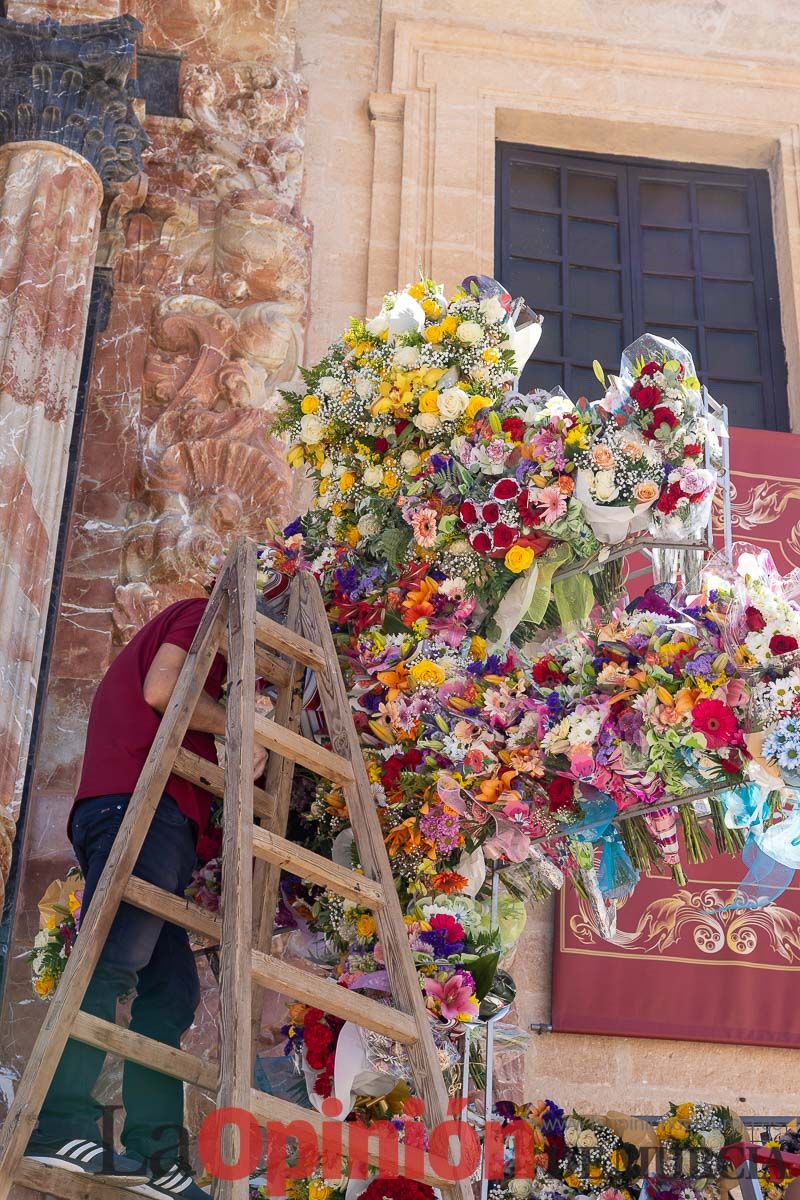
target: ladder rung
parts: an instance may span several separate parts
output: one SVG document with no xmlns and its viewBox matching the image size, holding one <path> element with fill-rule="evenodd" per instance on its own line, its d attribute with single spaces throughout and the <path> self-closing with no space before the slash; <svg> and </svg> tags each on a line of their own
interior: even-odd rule
<svg viewBox="0 0 800 1200">
<path fill-rule="evenodd" d="M 268 749 L 285 757 L 336 783 L 348 784 L 354 781 L 353 769 L 349 761 L 302 736 L 284 727 L 278 725 L 272 720 L 256 714 L 255 721 L 255 736 L 257 741 Z"/>
<path fill-rule="evenodd" d="M 295 844 L 264 829 L 253 828 L 253 851 L 255 856 L 299 875 L 307 882 L 324 886 L 346 898 L 375 910 L 384 907 L 384 896 L 382 886 L 356 871 L 347 869 L 315 853 Z"/>
<path fill-rule="evenodd" d="M 303 1121 L 320 1142 L 327 1119 L 316 1110 L 303 1107 L 274 1095 L 253 1089 L 251 1093 L 250 1110 L 259 1123 L 276 1122 L 288 1127 L 292 1121 Z M 346 1158 L 365 1158 L 370 1165 L 385 1167 L 379 1138 L 374 1136 L 366 1139 L 366 1149 L 362 1156 L 362 1140 L 357 1141 L 359 1125 L 345 1121 L 342 1126 L 342 1153 Z M 427 1153 L 422 1159 L 422 1170 L 418 1172 L 413 1169 L 413 1157 L 404 1165 L 403 1158 L 404 1148 L 401 1143 L 399 1167 L 402 1177 L 419 1179 L 435 1188 L 445 1189 L 452 1186 L 452 1182 L 444 1179 L 433 1172 Z"/>
<path fill-rule="evenodd" d="M 159 1072 L 209 1090 L 216 1091 L 219 1083 L 218 1068 L 194 1055 L 98 1018 L 80 1010 L 76 1015 L 70 1031 L 70 1036 L 82 1042 L 138 1063 Z"/>
<path fill-rule="evenodd" d="M 258 951 L 252 951 L 252 973 L 262 987 L 292 998 L 385 1035 L 401 1043 L 410 1044 L 419 1040 L 414 1018 L 400 1011 L 284 961 Z"/>
<path fill-rule="evenodd" d="M 286 627 L 257 612 L 256 617 L 256 642 L 266 647 L 270 647 L 316 671 L 323 671 L 326 667 L 325 655 L 320 647 Z"/>
<path fill-rule="evenodd" d="M 222 921 L 219 917 L 188 900 L 181 898 L 135 876 L 131 876 L 124 890 L 124 900 L 138 908 L 180 926 L 211 938 L 218 943 L 221 938 Z"/>
<path fill-rule="evenodd" d="M 290 682 L 292 671 L 291 665 L 272 654 L 256 643 L 255 654 L 256 674 L 278 686 L 285 686 Z"/>
<path fill-rule="evenodd" d="M 136 1195 L 120 1183 L 114 1184 L 101 1182 L 87 1175 L 70 1172 L 62 1168 L 22 1159 L 15 1175 L 15 1182 L 47 1196 L 54 1196 L 64 1200 L 118 1200 Z"/>
<path fill-rule="evenodd" d="M 215 764 L 182 748 L 177 753 L 173 769 L 174 773 L 204 788 L 219 797 L 224 797 L 224 770 Z M 256 816 L 271 821 L 274 816 L 274 800 L 264 789 L 254 786 L 253 791 L 254 812 Z"/>
</svg>

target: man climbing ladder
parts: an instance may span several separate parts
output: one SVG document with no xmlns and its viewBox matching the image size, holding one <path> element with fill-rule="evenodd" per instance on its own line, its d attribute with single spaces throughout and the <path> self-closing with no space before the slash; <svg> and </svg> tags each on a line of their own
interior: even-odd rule
<svg viewBox="0 0 800 1200">
<path fill-rule="evenodd" d="M 81 781 L 67 831 L 85 878 L 84 913 L 88 907 L 208 601 L 194 598 L 171 605 L 143 627 L 117 657 L 98 687 L 90 714 Z M 188 1200 L 206 1197 L 183 1162 L 183 1083 L 132 1061 L 125 1062 L 123 1084 L 125 1154 L 118 1154 L 98 1130 L 101 1108 L 91 1095 L 106 1056 L 103 1050 L 70 1039 L 56 1071 L 27 1150 L 27 1158 L 131 1186 L 133 1191 L 157 1200 L 178 1195 Z M 113 1022 L 118 998 L 135 990 L 129 1029 L 176 1048 L 192 1022 L 199 997 L 197 972 L 186 930 L 141 909 L 123 904 L 117 913 L 82 1004 L 83 1011 Z M 133 874 L 180 897 L 192 879 L 197 841 L 207 830 L 212 795 L 173 773 L 160 800 Z M 225 710 L 219 702 L 226 669 L 225 657 L 216 655 L 183 743 L 184 749 L 216 763 L 214 736 L 225 733 Z M 266 750 L 254 747 L 253 778 L 264 770 Z"/>
</svg>

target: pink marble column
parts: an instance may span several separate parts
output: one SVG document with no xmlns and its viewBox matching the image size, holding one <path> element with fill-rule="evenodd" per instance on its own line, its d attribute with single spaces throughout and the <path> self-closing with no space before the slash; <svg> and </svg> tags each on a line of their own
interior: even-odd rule
<svg viewBox="0 0 800 1200">
<path fill-rule="evenodd" d="M 49 141 L 29 141 L 0 146 L 0 562 L 4 563 L 0 578 L 0 883 L 5 877 L 28 747 L 66 470 L 100 222 L 103 187 L 95 169 L 79 154 Z"/>
</svg>

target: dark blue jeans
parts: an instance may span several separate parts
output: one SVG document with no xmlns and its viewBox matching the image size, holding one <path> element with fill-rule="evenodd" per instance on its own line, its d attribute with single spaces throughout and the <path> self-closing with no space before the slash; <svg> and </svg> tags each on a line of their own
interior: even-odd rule
<svg viewBox="0 0 800 1200">
<path fill-rule="evenodd" d="M 82 1010 L 113 1023 L 118 997 L 135 990 L 130 1030 L 178 1048 L 183 1033 L 190 1027 L 199 999 L 199 984 L 195 962 L 185 930 L 130 905 L 121 904 L 82 1003 Z M 123 1077 L 123 1101 L 126 1117 L 121 1141 L 129 1154 L 166 1169 L 180 1156 L 183 1124 L 183 1083 L 126 1059 Z M 59 1144 L 76 1137 L 99 1140 L 98 1120 L 103 1110 L 91 1095 L 106 1056 L 103 1051 L 69 1039 L 40 1114 L 36 1140 Z M 169 795 L 162 796 L 133 874 L 173 894 L 181 895 L 190 882 L 195 861 L 194 828 Z M 72 829 L 73 846 L 85 878 L 83 909 L 88 907 L 131 796 L 122 794 L 86 799 L 76 807 Z"/>
</svg>

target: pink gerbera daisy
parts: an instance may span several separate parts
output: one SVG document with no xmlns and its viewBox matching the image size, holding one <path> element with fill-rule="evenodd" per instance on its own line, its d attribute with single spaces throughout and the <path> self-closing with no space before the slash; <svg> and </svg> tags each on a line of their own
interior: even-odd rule
<svg viewBox="0 0 800 1200">
<path fill-rule="evenodd" d="M 537 506 L 543 510 L 543 521 L 545 525 L 551 525 L 565 514 L 567 506 L 566 498 L 561 492 L 557 485 L 553 485 L 537 490 L 534 494 L 534 499 Z"/>
<path fill-rule="evenodd" d="M 418 510 L 412 515 L 411 523 L 416 541 L 423 548 L 431 548 L 435 545 L 438 531 L 437 526 L 437 514 L 433 508 L 427 507 Z"/>
</svg>

